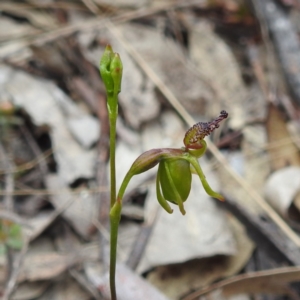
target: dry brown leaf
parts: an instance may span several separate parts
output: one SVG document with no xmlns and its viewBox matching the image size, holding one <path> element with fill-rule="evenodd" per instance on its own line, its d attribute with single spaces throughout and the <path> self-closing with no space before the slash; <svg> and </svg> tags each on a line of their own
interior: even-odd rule
<svg viewBox="0 0 300 300">
<path fill-rule="evenodd" d="M 156 300 L 168 300 L 168 298 L 143 278 L 135 273 L 124 265 L 117 265 L 117 273 L 116 278 L 118 299 L 123 300 L 141 299 Z"/>
<path fill-rule="evenodd" d="M 32 35 L 39 33 L 39 30 L 38 30 L 30 25 L 23 23 L 16 22 L 9 18 L 2 16 L 1 15 L 0 22 L 0 29 L 1 27 L 0 36 L 0 40 L 1 42 L 9 40 L 11 41 L 14 38 L 22 37 Z"/>
<path fill-rule="evenodd" d="M 44 293 L 42 297 L 39 298 L 39 300 L 72 300 L 90 300 L 92 296 L 88 293 L 74 280 L 68 277 L 63 278 L 63 279 L 56 283 L 49 289 Z"/>
<path fill-rule="evenodd" d="M 289 294 L 286 284 L 300 280 L 300 267 L 287 267 L 285 268 L 281 268 L 264 271 L 255 272 L 238 275 L 232 278 L 224 280 L 200 291 L 198 291 L 184 298 L 186 300 L 198 299 L 199 296 L 207 294 L 213 291 L 213 290 L 222 289 L 225 296 L 229 296 L 237 294 L 246 293 L 255 294 L 255 293 L 282 294 Z"/>
<path fill-rule="evenodd" d="M 79 234 L 85 238 L 89 238 L 93 220 L 96 216 L 98 210 L 98 206 L 99 200 L 94 194 L 83 188 L 81 192 L 74 194 L 60 179 L 57 175 L 48 175 L 46 178 L 46 185 L 49 190 L 62 190 L 62 192 L 56 195 L 52 195 L 50 198 L 53 205 L 58 209 L 64 205 L 65 205 L 72 199 L 73 199 L 72 203 L 62 214 Z"/>
<path fill-rule="evenodd" d="M 26 282 L 18 285 L 17 288 L 13 294 L 11 298 L 11 300 L 28 300 L 35 299 L 41 295 L 43 293 L 44 293 L 47 288 L 52 283 L 48 282 L 43 282 L 39 281 L 41 282 Z"/>
<path fill-rule="evenodd" d="M 59 275 L 75 262 L 74 256 L 66 254 L 60 254 L 53 252 L 46 253 L 39 253 L 31 254 L 26 256 L 21 270 L 17 281 L 21 282 L 26 280 L 31 281 L 45 280 L 53 278 Z"/>
<path fill-rule="evenodd" d="M 235 218 L 230 217 L 231 228 L 233 229 L 237 244 L 237 251 L 236 255 L 228 256 L 217 256 L 199 260 L 192 260 L 182 264 L 175 264 L 167 266 L 158 267 L 155 271 L 150 273 L 148 280 L 172 299 L 179 299 L 179 296 L 185 294 L 190 290 L 205 286 L 218 279 L 230 276 L 237 273 L 245 264 L 249 259 L 252 253 L 254 246 L 245 233 L 244 228 Z"/>
<path fill-rule="evenodd" d="M 286 124 L 280 111 L 275 106 L 271 104 L 269 107 L 269 111 L 266 126 L 267 131 L 268 135 L 269 143 L 272 143 L 273 147 L 268 149 L 269 154 L 271 159 L 271 165 L 274 170 L 277 170 L 290 165 L 293 166 L 300 166 L 300 159 L 299 152 L 297 148 L 293 142 L 291 138 Z M 282 141 L 285 141 L 284 145 L 281 145 Z M 275 144 L 278 143 L 278 146 Z"/>
<path fill-rule="evenodd" d="M 89 117 L 85 113 L 81 111 L 65 93 L 50 81 L 40 79 L 23 72 L 14 70 L 6 66 L 1 66 L 0 70 L 0 102 L 9 100 L 16 106 L 25 110 L 30 117 L 33 123 L 37 126 L 47 126 L 51 127 L 50 134 L 54 152 L 54 156 L 58 165 L 58 173 L 61 180 L 68 184 L 72 183 L 79 178 L 91 178 L 94 174 L 94 165 L 96 152 L 92 150 L 86 150 L 81 147 L 74 138 L 67 126 L 69 120 L 77 117 L 79 121 L 82 116 Z"/>
</svg>

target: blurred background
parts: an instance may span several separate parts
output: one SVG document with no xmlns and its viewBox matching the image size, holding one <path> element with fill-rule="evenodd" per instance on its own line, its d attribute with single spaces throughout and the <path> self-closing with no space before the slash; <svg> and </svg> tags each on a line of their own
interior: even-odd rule
<svg viewBox="0 0 300 300">
<path fill-rule="evenodd" d="M 119 236 L 117 278 L 119 300 L 134 299 L 157 300 L 162 299 L 183 300 L 202 299 L 267 300 L 300 299 L 300 154 L 300 0 L 294 0 L 64 0 L 1 0 L 0 5 L 0 296 L 6 300 L 109 299 L 108 273 L 109 249 L 109 131 L 105 91 L 98 69 L 99 62 L 107 43 L 120 55 L 124 68 L 117 129 L 117 186 L 121 182 L 134 160 L 142 153 L 153 148 L 182 147 L 185 133 L 194 123 L 211 121 L 224 109 L 230 115 L 207 140 L 208 152 L 199 161 L 212 188 L 225 196 L 225 202 L 221 203 L 207 196 L 197 176 L 193 178 L 191 194 L 185 204 L 186 215 L 182 216 L 176 206 L 171 216 L 157 204 L 155 188 L 156 168 L 134 177 L 125 196 Z"/>
</svg>

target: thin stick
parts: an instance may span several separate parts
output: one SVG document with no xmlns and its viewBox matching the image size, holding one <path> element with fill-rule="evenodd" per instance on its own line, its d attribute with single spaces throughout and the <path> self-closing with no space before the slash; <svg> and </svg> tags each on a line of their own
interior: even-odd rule
<svg viewBox="0 0 300 300">
<path fill-rule="evenodd" d="M 95 29 L 100 29 L 105 27 L 105 21 L 110 19 L 110 18 L 103 18 L 103 15 L 99 17 L 92 18 L 84 23 L 80 22 L 77 24 L 68 25 L 52 31 L 40 34 L 36 38 L 32 39 L 21 38 L 11 41 L 11 43 L 15 43 L 14 51 L 5 52 L 3 55 L 0 48 L 0 58 L 4 59 L 15 58 L 19 57 L 19 52 L 25 48 L 32 45 L 37 45 L 39 46 L 48 42 L 51 42 L 59 38 L 69 36 L 79 31 L 80 32 L 87 31 Z M 152 9 L 146 8 L 148 9 L 143 8 L 113 16 L 112 19 L 113 22 L 122 23 L 148 16 L 170 9 L 170 8 L 175 9 L 187 7 L 195 5 L 200 6 L 205 6 L 205 1 L 196 0 L 192 0 L 188 1 L 182 1 L 172 2 L 155 7 L 151 8 Z"/>
<path fill-rule="evenodd" d="M 13 265 L 13 270 L 12 275 L 11 275 L 6 287 L 2 300 L 9 300 L 10 297 L 13 292 L 16 285 L 16 284 L 20 269 L 22 265 L 23 260 L 27 252 L 29 244 L 29 240 L 26 240 L 18 257 L 14 260 Z"/>
</svg>

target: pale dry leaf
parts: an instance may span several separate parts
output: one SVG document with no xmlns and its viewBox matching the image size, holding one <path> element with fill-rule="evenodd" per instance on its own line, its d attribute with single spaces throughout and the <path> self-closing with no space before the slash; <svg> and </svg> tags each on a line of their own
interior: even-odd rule
<svg viewBox="0 0 300 300">
<path fill-rule="evenodd" d="M 86 291 L 74 280 L 68 277 L 66 277 L 58 282 L 56 282 L 41 298 L 40 296 L 39 300 L 64 300 L 68 299 L 77 300 L 89 300 L 91 299 L 91 295 Z"/>
<path fill-rule="evenodd" d="M 181 103 L 188 111 L 194 115 L 203 114 L 204 108 L 208 101 L 212 99 L 213 94 L 209 86 L 186 67 L 189 62 L 188 58 L 184 54 L 180 46 L 171 39 L 165 36 L 155 28 L 138 25 L 125 24 L 117 27 L 120 32 L 128 42 L 139 54 L 169 89 L 171 89 Z"/>
<path fill-rule="evenodd" d="M 48 281 L 41 281 L 37 282 L 25 282 L 18 285 L 15 291 L 11 297 L 11 300 L 28 300 L 35 299 L 42 295 L 49 286 L 51 283 Z"/>
<path fill-rule="evenodd" d="M 1 101 L 8 100 L 12 102 L 16 107 L 24 109 L 32 119 L 33 123 L 37 126 L 47 125 L 51 128 L 50 133 L 54 154 L 58 167 L 58 172 L 60 179 L 68 184 L 72 183 L 79 178 L 89 178 L 94 176 L 94 163 L 96 155 L 95 151 L 89 150 L 84 150 L 74 139 L 67 127 L 67 120 L 70 118 L 80 118 L 87 115 L 82 112 L 71 100 L 67 95 L 50 81 L 39 79 L 23 72 L 14 70 L 5 66 L 1 66 L 0 77 L 0 91 Z"/>
<path fill-rule="evenodd" d="M 272 173 L 268 179 L 265 184 L 265 190 L 264 190 L 267 201 L 284 217 L 288 217 L 288 211 L 295 198 L 296 194 L 300 191 L 300 167 L 291 166 L 276 171 L 276 172 Z"/>
<path fill-rule="evenodd" d="M 272 169 L 276 170 L 280 169 L 289 165 L 296 166 L 300 166 L 300 157 L 299 152 L 292 139 L 289 133 L 286 122 L 284 121 L 282 113 L 274 105 L 270 105 L 266 126 L 268 137 L 269 143 L 271 143 L 275 146 L 267 150 L 270 156 Z M 284 145 L 281 144 L 282 140 L 286 141 Z M 276 143 L 279 145 L 276 147 Z"/>
<path fill-rule="evenodd" d="M 125 222 L 121 222 L 119 230 L 118 245 L 118 261 L 124 263 L 126 263 L 126 261 L 128 257 L 129 256 L 133 246 L 136 241 L 137 236 L 138 236 L 141 229 L 140 225 L 137 224 L 133 222 L 123 221 Z"/>
<path fill-rule="evenodd" d="M 215 290 L 222 290 L 222 294 L 226 297 L 230 297 L 241 293 L 258 294 L 289 295 L 294 299 L 298 299 L 295 293 L 290 290 L 287 285 L 288 283 L 295 282 L 300 280 L 300 271 L 299 267 L 283 267 L 285 268 L 280 268 L 262 271 L 252 272 L 247 273 L 243 274 L 221 281 L 201 290 L 194 293 L 184 298 L 184 300 L 189 300 L 196 299 L 200 296 L 208 294 Z"/>
<path fill-rule="evenodd" d="M 140 1 L 132 0 L 93 0 L 96 2 L 94 3 L 99 3 L 99 5 L 104 5 L 104 4 L 108 5 L 112 5 L 119 8 L 140 8 L 145 6 L 147 7 L 150 1 L 148 0 L 138 0 Z"/>
<path fill-rule="evenodd" d="M 96 216 L 98 209 L 99 198 L 93 193 L 88 190 L 83 188 L 81 192 L 74 194 L 60 179 L 57 175 L 48 175 L 46 178 L 46 185 L 49 190 L 62 190 L 62 192 L 58 194 L 50 196 L 51 202 L 54 206 L 58 209 L 72 199 L 74 200 L 71 205 L 63 211 L 62 215 L 79 234 L 84 237 L 88 238 L 90 234 L 90 230 L 93 224 L 93 220 Z"/>
<path fill-rule="evenodd" d="M 218 279 L 234 275 L 242 269 L 248 261 L 253 252 L 254 246 L 250 239 L 246 236 L 245 229 L 234 217 L 229 216 L 230 229 L 233 231 L 237 246 L 235 255 L 225 256 L 213 256 L 213 248 L 211 253 L 212 257 L 201 259 L 192 260 L 185 263 L 159 267 L 148 276 L 148 280 L 172 299 L 176 300 L 181 296 L 191 290 L 206 286 Z M 165 242 L 162 247 L 165 248 L 167 243 Z M 169 252 L 166 251 L 165 255 L 168 256 Z M 172 233 L 176 235 L 177 230 Z M 178 228 L 176 224 L 176 229 Z M 174 247 L 175 250 L 176 245 Z"/>
<path fill-rule="evenodd" d="M 289 134 L 292 140 L 298 149 L 300 149 L 300 121 L 298 120 L 296 121 L 291 121 L 287 123 L 287 129 L 288 127 Z"/>
<path fill-rule="evenodd" d="M 75 258 L 67 254 L 61 254 L 54 252 L 50 252 L 46 253 L 41 253 L 27 254 L 25 257 L 18 279 L 19 283 L 26 280 L 29 281 L 33 281 L 46 280 L 51 279 L 61 274 L 66 271 L 68 267 L 75 263 Z"/>
<path fill-rule="evenodd" d="M 15 38 L 27 36 L 39 33 L 40 31 L 30 25 L 23 23 L 13 21 L 11 18 L 5 17 L 1 14 L 0 23 L 0 29 L 1 27 L 0 36 L 0 40 L 1 42 L 14 39 Z"/>
<path fill-rule="evenodd" d="M 67 121 L 67 125 L 70 131 L 73 135 L 74 137 L 84 148 L 88 149 L 94 145 L 99 139 L 100 133 L 100 124 L 99 120 L 88 115 L 84 115 L 84 116 L 69 118 Z"/>
<path fill-rule="evenodd" d="M 32 57 L 32 52 L 30 48 L 28 47 L 27 43 L 28 42 L 23 39 L 18 39 L 20 40 L 15 40 L 10 42 L 1 44 L 0 47 L 0 55 L 1 59 L 9 58 L 9 57 L 13 56 L 17 51 L 18 55 L 13 57 L 14 58 L 10 58 L 12 62 L 25 61 L 31 57 Z"/>
<path fill-rule="evenodd" d="M 1 16 L 0 21 L 0 26 L 1 30 L 0 35 L 0 40 L 1 42 L 9 40 L 11 40 L 14 38 L 22 37 L 27 35 L 31 35 L 40 31 L 31 26 L 27 24 L 16 22 L 11 19 L 12 18 L 7 18 L 3 16 Z"/>
<path fill-rule="evenodd" d="M 116 281 L 118 299 L 121 300 L 144 299 L 151 300 L 168 300 L 168 298 L 159 291 L 148 282 L 124 265 L 120 264 L 117 264 Z M 108 281 L 109 283 L 108 273 L 101 280 L 98 285 L 98 287 L 102 292 L 104 296 L 109 297 L 110 294 Z"/>
<path fill-rule="evenodd" d="M 265 150 L 265 146 L 267 143 L 267 136 L 265 126 L 259 125 L 248 125 L 243 130 L 243 135 L 242 148 L 240 152 L 243 158 L 243 165 L 244 173 L 240 175 L 260 193 L 264 192 L 263 191 L 265 182 L 271 171 L 271 169 L 269 157 Z M 251 209 L 256 211 L 257 213 L 263 211 L 252 201 L 247 201 L 248 198 L 240 198 L 239 200 L 249 207 L 251 206 Z M 229 188 L 233 188 L 230 185 Z"/>
<path fill-rule="evenodd" d="M 116 176 L 116 180 L 117 190 L 121 185 L 122 181 L 129 170 L 132 164 L 142 153 L 141 146 L 139 145 L 129 145 L 121 141 L 117 145 L 116 152 L 117 172 Z M 126 194 L 129 194 L 133 190 L 137 188 L 148 178 L 154 173 L 150 169 L 150 172 L 142 173 L 137 175 L 132 178 L 126 190 Z"/>
<path fill-rule="evenodd" d="M 46 11 L 30 9 L 29 8 L 25 9 L 14 9 L 17 7 L 10 6 L 12 7 L 7 6 L 3 8 L 3 12 L 4 11 L 18 18 L 27 19 L 30 24 L 35 27 L 39 29 L 48 30 L 55 29 L 59 24 L 56 18 L 52 15 Z M 22 26 L 27 23 L 21 21 L 20 26 Z"/>
<path fill-rule="evenodd" d="M 179 148 L 183 146 L 183 139 L 185 134 L 185 130 L 184 125 L 182 121 L 176 113 L 172 111 L 166 111 L 161 114 L 159 119 L 144 126 L 143 130 L 141 132 L 141 140 L 143 152 L 155 148 L 166 148 L 170 147 Z"/>
<path fill-rule="evenodd" d="M 45 227 L 47 227 L 53 219 L 53 211 L 45 211 L 47 212 L 42 212 L 37 214 L 33 217 L 28 220 L 28 228 L 27 226 L 22 228 L 23 231 L 27 237 L 31 240 L 37 237 Z"/>
</svg>

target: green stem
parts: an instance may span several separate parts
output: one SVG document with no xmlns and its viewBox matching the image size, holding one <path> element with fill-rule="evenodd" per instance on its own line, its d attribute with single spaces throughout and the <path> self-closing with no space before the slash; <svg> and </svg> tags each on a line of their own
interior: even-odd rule
<svg viewBox="0 0 300 300">
<path fill-rule="evenodd" d="M 121 217 L 121 213 L 122 203 L 118 201 L 117 201 L 112 209 L 111 208 L 110 215 L 110 279 L 111 299 L 113 300 L 117 300 L 115 278 L 116 272 L 117 248 L 118 232 L 119 225 Z"/>
<path fill-rule="evenodd" d="M 110 209 L 110 229 L 111 233 L 110 242 L 110 280 L 111 300 L 117 300 L 115 279 L 116 269 L 116 260 L 117 246 L 118 228 L 119 224 L 121 215 L 121 209 L 119 212 L 114 209 L 116 202 L 116 166 L 115 162 L 116 144 L 116 124 L 118 112 L 118 106 L 113 104 L 117 103 L 117 95 L 108 96 L 108 106 L 110 129 Z"/>
<path fill-rule="evenodd" d="M 110 127 L 110 207 L 112 208 L 116 200 L 116 168 L 115 163 L 116 143 L 116 116 L 111 116 L 109 117 Z"/>
<path fill-rule="evenodd" d="M 117 247 L 118 235 L 118 230 L 121 217 L 122 199 L 129 182 L 133 175 L 131 172 L 128 172 L 123 181 L 119 190 L 118 197 L 110 211 L 110 278 L 111 300 L 117 300 L 116 291 L 115 277 L 116 273 Z"/>
</svg>

